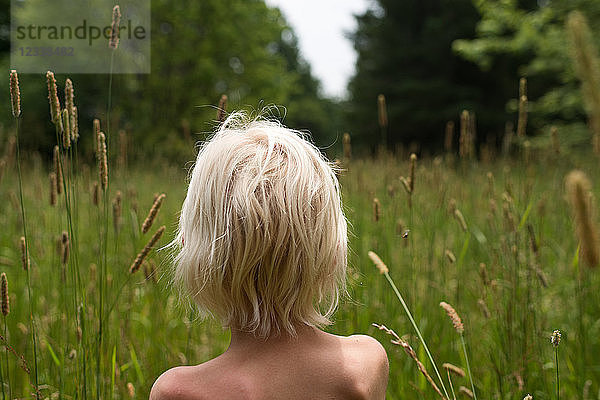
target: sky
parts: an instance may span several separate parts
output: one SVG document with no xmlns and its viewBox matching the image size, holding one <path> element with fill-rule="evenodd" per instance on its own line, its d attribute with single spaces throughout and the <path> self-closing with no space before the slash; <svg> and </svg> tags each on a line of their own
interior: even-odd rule
<svg viewBox="0 0 600 400">
<path fill-rule="evenodd" d="M 370 0 L 266 0 L 267 5 L 279 7 L 298 38 L 300 50 L 303 58 L 310 63 L 313 75 L 321 81 L 323 95 L 341 98 L 346 95 L 346 86 L 350 77 L 354 74 L 356 55 L 350 40 L 346 38 L 346 33 L 355 31 L 356 25 L 353 14 L 362 14 L 369 6 Z"/>
</svg>

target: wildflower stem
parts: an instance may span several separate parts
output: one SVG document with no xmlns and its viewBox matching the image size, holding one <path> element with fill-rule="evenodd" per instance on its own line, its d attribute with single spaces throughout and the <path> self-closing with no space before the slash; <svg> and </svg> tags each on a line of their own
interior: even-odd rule
<svg viewBox="0 0 600 400">
<path fill-rule="evenodd" d="M 469 375 L 469 379 L 470 381 L 473 394 L 475 400 L 477 400 L 477 397 L 476 392 L 474 386 L 469 360 L 466 349 L 466 346 L 464 338 L 464 334 L 460 334 L 460 335 L 463 351 L 465 358 L 467 369 Z"/>
<path fill-rule="evenodd" d="M 16 145 L 17 165 L 19 189 L 20 204 L 23 229 L 23 236 L 25 239 L 25 259 L 27 264 L 29 261 L 29 254 L 28 249 L 29 243 L 27 233 L 26 217 L 23 198 L 22 181 L 22 177 L 20 161 L 19 127 L 19 118 L 15 117 L 16 127 Z M 30 313 L 30 320 L 34 360 L 34 373 L 36 396 L 39 387 L 38 384 L 37 350 L 35 325 L 33 315 L 33 306 L 31 292 L 30 268 L 28 267 L 26 271 L 27 277 L 27 285 Z"/>
<path fill-rule="evenodd" d="M 432 355 L 428 348 L 428 347 L 414 319 L 403 298 L 392 279 L 387 271 L 383 273 L 385 276 L 403 307 L 424 348 L 433 367 L 437 377 L 439 380 L 443 390 L 447 399 L 449 396 L 443 381 L 441 377 Z"/>
<path fill-rule="evenodd" d="M 559 369 L 558 350 L 558 346 L 555 346 L 555 353 L 556 373 L 556 396 L 557 400 L 561 399 L 560 398 L 560 388 L 559 373 Z"/>
</svg>

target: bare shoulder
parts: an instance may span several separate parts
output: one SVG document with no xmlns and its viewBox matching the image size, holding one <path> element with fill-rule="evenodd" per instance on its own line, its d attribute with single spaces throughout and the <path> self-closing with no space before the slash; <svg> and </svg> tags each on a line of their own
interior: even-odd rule
<svg viewBox="0 0 600 400">
<path fill-rule="evenodd" d="M 386 351 L 379 341 L 367 335 L 353 335 L 346 338 L 347 344 L 347 353 L 354 367 L 354 372 L 356 375 L 359 398 L 370 399 L 384 399 L 388 381 L 389 369 L 389 363 Z"/>
<path fill-rule="evenodd" d="M 189 387 L 188 383 L 192 380 L 192 367 L 175 367 L 164 372 L 155 382 L 150 393 L 150 400 L 186 400 L 191 399 L 189 395 L 189 390 L 185 390 Z"/>
</svg>

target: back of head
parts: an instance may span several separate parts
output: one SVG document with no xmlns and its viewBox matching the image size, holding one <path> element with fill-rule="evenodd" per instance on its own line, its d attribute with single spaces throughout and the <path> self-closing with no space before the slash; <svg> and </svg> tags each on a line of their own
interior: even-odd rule
<svg viewBox="0 0 600 400">
<path fill-rule="evenodd" d="M 329 318 L 337 306 L 339 294 L 344 291 L 347 256 L 347 225 L 342 210 L 338 182 L 332 167 L 315 147 L 302 137 L 300 133 L 286 128 L 277 122 L 261 120 L 248 120 L 243 114 L 234 114 L 227 119 L 213 137 L 202 145 L 193 169 L 187 195 L 182 209 L 176 243 L 181 246 L 176 257 L 175 281 L 186 289 L 204 314 L 213 314 L 227 326 L 263 337 L 284 333 L 295 334 L 295 329 L 301 325 L 320 326 L 330 323 Z"/>
</svg>

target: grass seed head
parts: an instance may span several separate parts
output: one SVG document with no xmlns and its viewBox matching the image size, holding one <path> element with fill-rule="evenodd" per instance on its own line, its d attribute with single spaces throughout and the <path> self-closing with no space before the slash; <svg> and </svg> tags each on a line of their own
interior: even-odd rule
<svg viewBox="0 0 600 400">
<path fill-rule="evenodd" d="M 449 121 L 446 123 L 445 134 L 444 147 L 446 152 L 450 153 L 453 149 L 454 131 L 454 121 Z"/>
<path fill-rule="evenodd" d="M 100 131 L 98 138 L 99 138 L 98 143 L 98 149 L 99 171 L 99 177 L 101 184 L 102 190 L 106 191 L 108 184 L 108 169 L 107 154 L 106 139 L 104 133 Z"/>
<path fill-rule="evenodd" d="M 150 229 L 159 211 L 163 201 L 166 195 L 163 193 L 156 197 L 147 217 L 144 221 L 142 225 L 142 232 L 143 234 L 147 233 Z"/>
<path fill-rule="evenodd" d="M 155 233 L 146 245 L 138 255 L 130 267 L 129 273 L 134 274 L 140 267 L 150 251 L 158 241 L 166 229 L 165 226 L 161 226 Z"/>
<path fill-rule="evenodd" d="M 584 261 L 591 267 L 599 266 L 600 258 L 599 249 L 598 232 L 593 220 L 591 207 L 588 198 L 591 188 L 591 184 L 588 178 L 582 171 L 574 170 L 567 175 L 566 180 L 566 186 L 571 206 L 575 215 L 576 229 L 579 240 L 581 244 L 581 254 Z"/>
<path fill-rule="evenodd" d="M 100 188 L 98 182 L 94 181 L 96 182 L 93 182 L 92 191 L 92 201 L 93 205 L 98 206 L 99 204 L 100 192 Z"/>
<path fill-rule="evenodd" d="M 7 277 L 4 271 L 0 276 L 0 289 L 1 305 L 1 309 L 3 316 L 7 316 L 10 312 L 9 296 L 8 291 L 8 286 Z"/>
<path fill-rule="evenodd" d="M 22 266 L 25 271 L 29 270 L 30 263 L 27 245 L 25 238 L 23 235 L 20 239 L 20 243 L 21 257 Z"/>
<path fill-rule="evenodd" d="M 440 306 L 445 310 L 447 314 L 450 318 L 456 331 L 460 334 L 462 335 L 464 331 L 464 326 L 460 317 L 453 307 L 449 304 L 445 302 L 440 302 Z"/>
<path fill-rule="evenodd" d="M 58 145 L 55 145 L 53 155 L 54 168 L 54 172 L 56 175 L 56 191 L 59 195 L 62 193 L 63 177 L 61 164 L 60 159 L 60 150 Z"/>
<path fill-rule="evenodd" d="M 74 90 L 72 81 L 68 77 L 65 83 L 65 109 L 68 113 L 68 128 L 63 121 L 63 124 L 65 131 L 69 136 L 71 141 L 76 141 L 78 134 L 76 134 L 76 120 L 75 115 L 76 109 L 74 103 Z"/>
<path fill-rule="evenodd" d="M 119 40 L 120 22 L 121 16 L 120 9 L 119 5 L 115 5 L 112 12 L 111 30 L 110 31 L 109 47 L 114 50 L 118 49 Z"/>
<path fill-rule="evenodd" d="M 63 147 L 66 149 L 70 147 L 71 145 L 71 137 L 70 120 L 70 116 L 68 111 L 66 108 L 62 110 L 62 120 L 63 130 L 62 134 L 63 142 Z"/>
<path fill-rule="evenodd" d="M 351 152 L 352 154 L 351 147 L 351 138 L 349 133 L 344 133 L 343 136 L 343 150 L 344 158 L 348 161 L 351 157 Z"/>
<path fill-rule="evenodd" d="M 448 249 L 445 250 L 445 255 L 449 262 L 451 263 L 455 263 L 456 261 L 456 257 L 453 252 Z"/>
<path fill-rule="evenodd" d="M 60 103 L 58 97 L 57 91 L 56 82 L 53 72 L 47 70 L 46 77 L 47 83 L 50 108 L 51 116 L 51 121 L 56 125 L 60 124 L 62 129 L 62 123 L 60 113 Z"/>
<path fill-rule="evenodd" d="M 96 153 L 97 158 L 98 156 L 98 150 L 99 136 L 101 132 L 100 120 L 96 118 L 93 121 L 93 125 L 94 141 L 93 139 L 94 145 L 94 149 Z"/>
<path fill-rule="evenodd" d="M 228 98 L 227 95 L 223 94 L 220 98 L 217 110 L 217 114 L 216 118 L 219 123 L 221 123 L 225 121 L 227 113 L 226 114 L 227 102 Z"/>
<path fill-rule="evenodd" d="M 373 212 L 373 219 L 376 223 L 377 222 L 380 220 L 382 212 L 381 209 L 381 204 L 378 198 L 373 198 L 373 204 L 372 202 Z"/>
<path fill-rule="evenodd" d="M 377 99 L 378 107 L 378 122 L 381 129 L 386 128 L 388 125 L 388 118 L 386 106 L 386 100 L 385 95 L 381 94 L 379 94 Z"/>
<path fill-rule="evenodd" d="M 417 158 L 416 154 L 412 153 L 410 156 L 409 180 L 410 192 L 411 193 L 415 192 L 414 191 L 415 174 Z"/>
<path fill-rule="evenodd" d="M 132 383 L 130 382 L 128 382 L 127 385 L 127 389 L 129 398 L 133 399 L 135 396 L 135 389 Z"/>
<path fill-rule="evenodd" d="M 473 392 L 469 389 L 464 386 L 460 386 L 459 389 L 459 393 L 460 393 L 470 398 L 474 398 Z"/>
<path fill-rule="evenodd" d="M 65 231 L 62 232 L 61 241 L 61 262 L 63 266 L 67 264 L 68 262 L 69 255 L 70 249 L 70 242 L 68 233 Z"/>
<path fill-rule="evenodd" d="M 466 375 L 463 369 L 450 363 L 445 363 L 441 365 L 443 366 L 442 367 L 448 371 L 460 377 L 465 377 Z"/>
<path fill-rule="evenodd" d="M 52 171 L 49 175 L 50 191 L 50 197 L 49 201 L 51 206 L 55 206 L 57 201 L 57 189 L 56 191 L 57 184 L 56 173 Z"/>
<path fill-rule="evenodd" d="M 115 232 L 118 232 L 120 227 L 121 222 L 122 208 L 122 195 L 120 191 L 116 191 L 115 197 L 112 204 L 113 208 L 113 225 Z"/>
<path fill-rule="evenodd" d="M 455 209 L 454 212 L 454 216 L 462 230 L 464 231 L 462 232 L 467 232 L 468 228 L 464 217 L 462 213 L 459 209 Z"/>
<path fill-rule="evenodd" d="M 381 274 L 388 273 L 389 271 L 388 267 L 387 267 L 376 253 L 372 251 L 369 251 L 368 254 L 369 257 L 380 272 Z"/>
<path fill-rule="evenodd" d="M 21 113 L 20 98 L 20 93 L 18 77 L 16 70 L 10 70 L 10 91 L 11 99 L 12 113 L 15 118 L 19 117 Z"/>
<path fill-rule="evenodd" d="M 519 83 L 519 110 L 517 128 L 517 136 L 522 137 L 526 136 L 527 114 L 528 101 L 527 94 L 527 82 L 526 78 L 522 77 Z"/>
</svg>

